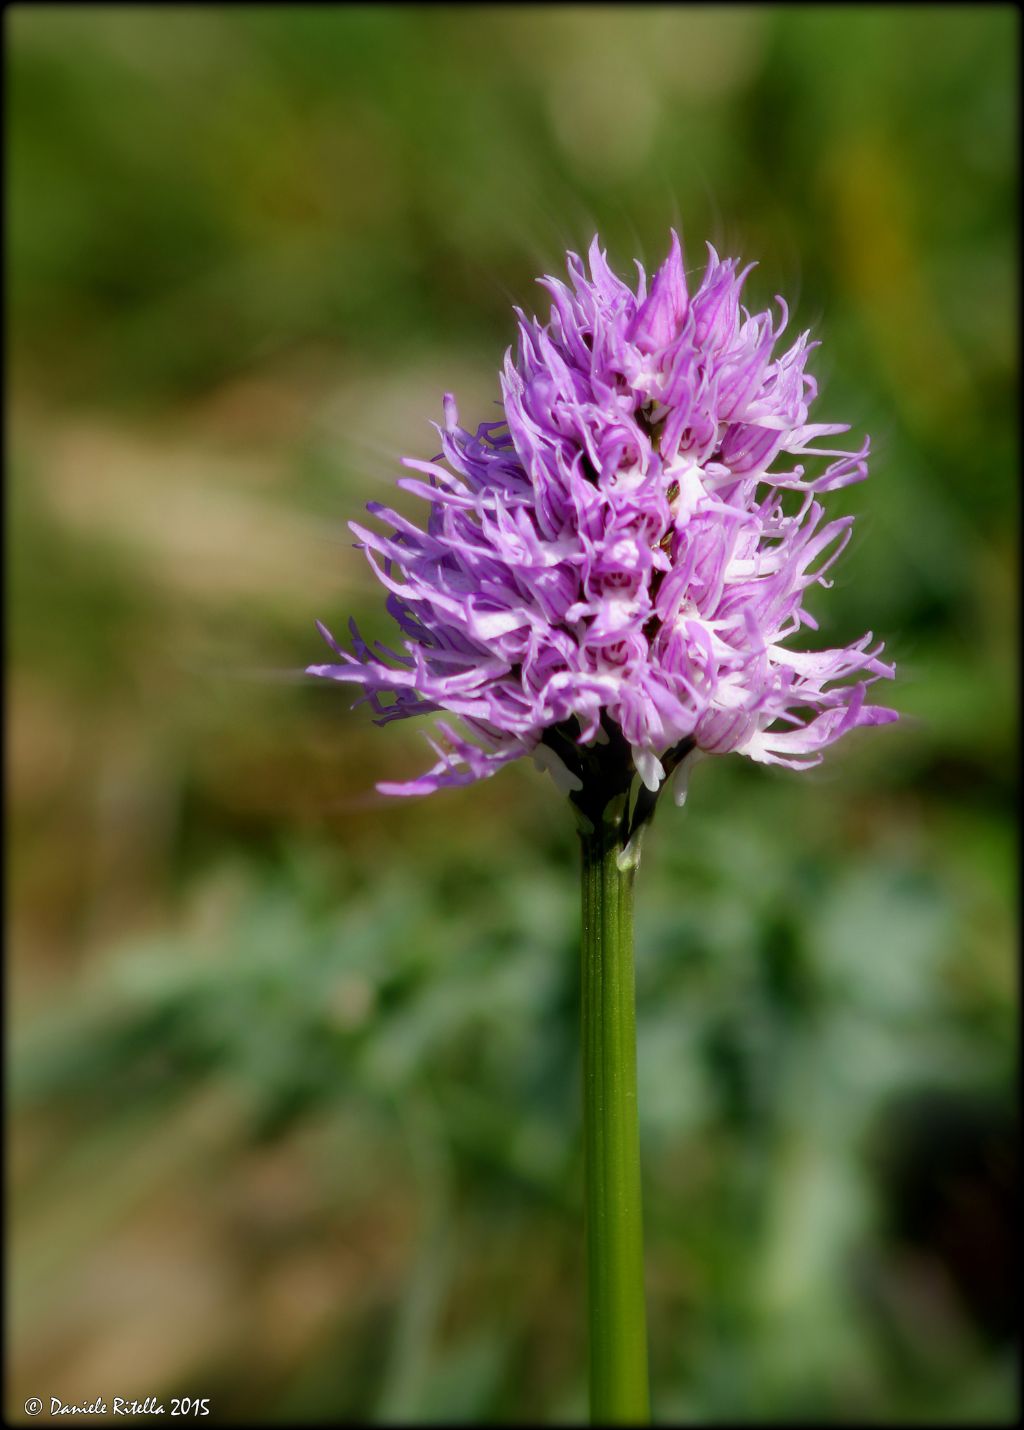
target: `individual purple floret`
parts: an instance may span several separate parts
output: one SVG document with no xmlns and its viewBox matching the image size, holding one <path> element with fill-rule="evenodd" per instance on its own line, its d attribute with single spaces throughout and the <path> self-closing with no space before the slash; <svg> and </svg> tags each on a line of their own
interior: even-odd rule
<svg viewBox="0 0 1024 1430">
<path fill-rule="evenodd" d="M 352 654 L 320 626 L 339 663 L 310 666 L 309 673 L 361 685 L 380 722 L 441 710 L 459 719 L 461 729 L 439 720 L 435 767 L 409 784 L 380 784 L 386 794 L 422 794 L 487 777 L 509 760 L 531 752 L 574 788 L 584 762 L 610 741 L 628 750 L 646 790 L 656 792 L 669 773 L 681 803 L 687 768 L 699 753 L 741 753 L 757 761 L 803 767 L 820 762 L 823 749 L 855 726 L 887 723 L 897 712 L 865 701 L 867 685 L 893 673 L 867 635 L 845 648 L 809 652 L 785 647 L 802 625 L 818 628 L 803 604 L 806 589 L 819 584 L 849 539 L 853 517 L 824 522 L 819 495 L 867 476 L 868 441 L 855 453 L 820 444 L 849 426 L 807 422 L 817 383 L 804 369 L 813 344 L 805 331 L 781 356 L 773 352 L 788 320 L 783 299 L 778 327 L 768 311 L 752 317 L 739 301 L 746 273 L 711 249 L 703 280 L 689 296 L 678 237 L 673 231 L 670 254 L 648 289 L 642 266 L 635 292 L 611 271 L 595 237 L 589 252 L 590 277 L 576 254 L 566 256 L 572 286 L 544 277 L 554 303 L 546 325 L 517 311 L 520 347 L 506 355 L 501 381 L 503 420 L 462 429 L 452 396 L 445 397 L 440 455 L 433 461 L 404 460 L 419 476 L 398 482 L 429 504 L 425 530 L 376 502 L 368 508 L 389 530 L 388 535 L 351 523 L 388 595 L 386 606 L 404 635 L 402 652 L 366 644 L 351 621 Z M 804 471 L 807 457 L 829 459 L 814 476 Z"/>
</svg>

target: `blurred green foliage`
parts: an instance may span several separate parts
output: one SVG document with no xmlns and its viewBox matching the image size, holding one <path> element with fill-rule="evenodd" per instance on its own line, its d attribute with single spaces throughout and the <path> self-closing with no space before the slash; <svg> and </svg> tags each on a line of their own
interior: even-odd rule
<svg viewBox="0 0 1024 1430">
<path fill-rule="evenodd" d="M 456 391 L 467 422 L 488 416 L 515 302 L 538 304 L 533 279 L 599 230 L 616 264 L 658 260 L 677 221 L 695 267 L 704 241 L 760 261 L 749 287 L 762 306 L 778 290 L 820 337 L 821 417 L 874 435 L 873 477 L 832 504 L 859 513 L 857 535 L 818 610 L 829 642 L 875 629 L 898 662 L 902 725 L 846 742 L 822 771 L 800 776 L 709 760 L 697 771 L 686 811 L 663 810 L 648 842 L 638 901 L 639 1032 L 654 1403 L 660 1420 L 1009 1420 L 1014 1407 L 1008 1213 L 1013 1167 L 1017 563 L 1015 119 L 1019 17 L 1014 7 L 46 7 L 8 6 L 9 667 L 12 1327 L 8 1414 L 28 1396 L 210 1395 L 221 1419 L 554 1420 L 580 1418 L 584 1404 L 579 1182 L 575 838 L 554 790 L 529 767 L 423 803 L 389 804 L 367 792 L 424 761 L 415 731 L 379 730 L 337 690 L 292 677 L 320 652 L 312 618 L 384 629 L 381 602 L 343 523 L 393 479 L 400 451 L 429 457 L 442 391 Z"/>
</svg>

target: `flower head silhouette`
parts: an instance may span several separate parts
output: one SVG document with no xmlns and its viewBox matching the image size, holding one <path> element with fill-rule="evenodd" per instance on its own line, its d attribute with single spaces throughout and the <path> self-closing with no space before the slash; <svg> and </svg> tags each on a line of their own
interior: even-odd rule
<svg viewBox="0 0 1024 1430">
<path fill-rule="evenodd" d="M 422 794 L 489 776 L 510 759 L 532 752 L 574 790 L 612 753 L 655 794 L 670 775 L 680 801 L 692 757 L 736 752 L 757 761 L 807 767 L 852 727 L 893 721 L 897 712 L 866 702 L 867 686 L 894 673 L 867 635 L 845 647 L 808 651 L 787 645 L 803 626 L 817 628 L 803 601 L 810 586 L 820 585 L 849 538 L 853 517 L 825 520 L 820 495 L 866 477 L 869 443 L 850 453 L 828 443 L 849 426 L 807 421 L 818 387 L 805 366 L 814 346 L 806 332 L 776 354 L 789 315 L 749 314 L 739 301 L 746 273 L 711 249 L 702 280 L 689 294 L 679 241 L 673 231 L 669 255 L 648 287 L 641 265 L 635 290 L 613 274 L 595 237 L 589 250 L 589 275 L 575 253 L 567 256 L 570 285 L 546 276 L 553 307 L 545 324 L 518 311 L 518 350 L 507 352 L 500 380 L 503 416 L 470 432 L 460 426 L 454 398 L 445 397 L 440 453 L 433 461 L 404 460 L 416 475 L 398 483 L 428 504 L 424 528 L 374 502 L 368 508 L 386 532 L 351 523 L 374 568 L 402 637 L 400 650 L 368 645 L 352 622 L 350 652 L 320 626 L 338 661 L 309 667 L 312 674 L 361 685 L 380 723 L 441 710 L 461 722 L 438 721 L 434 768 L 408 783 L 379 785 L 389 794 Z"/>
</svg>

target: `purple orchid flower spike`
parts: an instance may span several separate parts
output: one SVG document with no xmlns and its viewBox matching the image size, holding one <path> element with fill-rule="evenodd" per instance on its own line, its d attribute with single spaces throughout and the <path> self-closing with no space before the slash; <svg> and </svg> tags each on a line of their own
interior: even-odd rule
<svg viewBox="0 0 1024 1430">
<path fill-rule="evenodd" d="M 866 702 L 869 685 L 894 673 L 868 635 L 844 647 L 809 651 L 788 646 L 803 626 L 817 628 L 804 603 L 849 541 L 852 517 L 826 521 L 820 495 L 866 477 L 868 442 L 852 453 L 828 444 L 848 427 L 807 421 L 817 384 L 804 368 L 813 346 L 805 333 L 776 355 L 788 314 L 751 316 L 739 303 L 745 273 L 711 249 L 702 281 L 691 297 L 676 233 L 649 290 L 641 267 L 635 291 L 613 274 L 595 237 L 589 252 L 589 278 L 579 257 L 568 254 L 569 285 L 544 277 L 553 304 L 547 324 L 519 313 L 519 350 L 507 353 L 501 378 L 503 419 L 468 431 L 459 424 L 454 398 L 446 397 L 439 455 L 432 461 L 406 460 L 415 475 L 400 484 L 428 503 L 424 528 L 375 503 L 370 509 L 386 533 L 351 524 L 388 595 L 387 607 L 401 631 L 402 649 L 370 648 L 352 623 L 350 652 L 321 627 L 338 660 L 310 673 L 361 686 L 380 723 L 441 710 L 458 722 L 438 720 L 434 767 L 411 783 L 378 785 L 387 794 L 422 794 L 487 777 L 511 760 L 530 753 L 570 795 L 582 841 L 581 1030 L 591 1409 L 596 1423 L 641 1423 L 649 1415 L 636 1073 L 632 898 L 641 835 L 667 782 L 681 803 L 690 767 L 701 754 L 738 753 L 756 761 L 806 768 L 851 728 L 894 721 L 896 711 Z"/>
<path fill-rule="evenodd" d="M 867 685 L 894 673 L 868 635 L 844 648 L 808 652 L 788 648 L 802 626 L 817 627 L 804 605 L 807 589 L 820 584 L 850 537 L 851 516 L 827 522 L 817 496 L 867 476 L 868 441 L 854 453 L 821 444 L 849 427 L 807 422 L 817 383 L 804 369 L 814 345 L 803 332 L 781 355 L 774 353 L 788 316 L 750 315 L 739 301 L 746 273 L 711 249 L 703 279 L 691 298 L 675 231 L 669 254 L 647 291 L 642 267 L 636 292 L 612 273 L 595 237 L 589 252 L 589 277 L 576 254 L 567 255 L 571 285 L 544 277 L 553 304 L 547 324 L 519 313 L 519 351 L 507 353 L 500 385 L 505 420 L 463 429 L 452 396 L 445 397 L 440 453 L 433 461 L 406 460 L 417 476 L 398 483 L 429 504 L 424 530 L 377 503 L 369 509 L 390 533 L 351 524 L 388 596 L 404 644 L 400 652 L 366 646 L 354 626 L 352 653 L 328 638 L 338 660 L 309 667 L 312 674 L 362 686 L 380 722 L 443 710 L 461 724 L 439 723 L 435 767 L 407 784 L 380 784 L 385 793 L 418 795 L 490 776 L 510 760 L 532 752 L 571 789 L 615 746 L 651 795 L 670 777 L 681 802 L 689 766 L 702 754 L 743 754 L 756 761 L 806 767 L 852 727 L 894 721 L 897 712 L 866 701 Z M 823 458 L 816 476 L 804 467 Z"/>
</svg>

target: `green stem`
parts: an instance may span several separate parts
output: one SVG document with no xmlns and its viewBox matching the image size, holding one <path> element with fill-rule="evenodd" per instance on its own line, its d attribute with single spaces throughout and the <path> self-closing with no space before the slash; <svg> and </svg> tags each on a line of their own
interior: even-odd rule
<svg viewBox="0 0 1024 1430">
<path fill-rule="evenodd" d="M 649 1409 L 637 1096 L 634 966 L 633 961 L 633 888 L 637 834 L 627 852 L 624 848 L 626 820 L 613 812 L 623 801 L 612 801 L 589 832 L 582 832 L 582 1033 L 585 1212 L 588 1270 L 590 1405 L 592 1423 L 647 1423 Z"/>
</svg>

